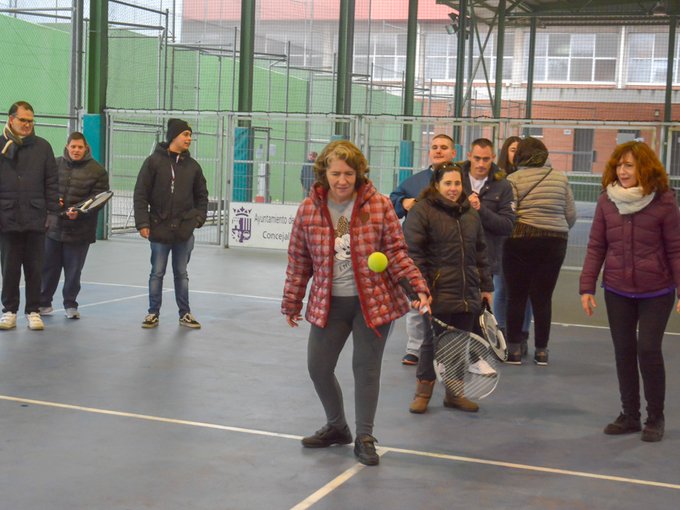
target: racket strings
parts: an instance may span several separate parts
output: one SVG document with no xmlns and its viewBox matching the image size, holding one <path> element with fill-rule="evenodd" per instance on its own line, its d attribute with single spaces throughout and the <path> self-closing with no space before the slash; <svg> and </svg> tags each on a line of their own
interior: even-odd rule
<svg viewBox="0 0 680 510">
<path fill-rule="evenodd" d="M 501 361 L 505 361 L 507 358 L 507 345 L 503 333 L 500 329 L 494 315 L 490 311 L 486 310 L 479 316 L 480 328 L 485 338 L 489 343 L 496 355 Z"/>
<path fill-rule="evenodd" d="M 458 330 L 454 331 L 448 330 L 439 336 L 435 354 L 435 371 L 438 378 L 452 395 L 473 398 L 482 398 L 488 395 L 496 388 L 500 375 L 498 370 L 499 360 L 484 340 L 468 332 Z"/>
</svg>

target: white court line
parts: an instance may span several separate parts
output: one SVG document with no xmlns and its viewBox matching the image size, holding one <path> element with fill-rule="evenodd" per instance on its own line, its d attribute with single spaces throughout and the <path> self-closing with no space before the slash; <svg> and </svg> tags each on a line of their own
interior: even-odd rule
<svg viewBox="0 0 680 510">
<path fill-rule="evenodd" d="M 680 484 L 675 484 L 592 473 L 498 461 L 430 452 L 382 446 L 378 450 L 380 454 L 391 452 L 417 456 L 462 462 L 543 473 L 585 478 L 637 485 L 680 490 Z M 250 429 L 195 421 L 174 419 L 162 417 L 66 404 L 56 402 L 44 401 L 4 395 L 0 395 L 0 400 L 26 404 L 30 404 L 107 415 L 131 418 L 157 422 L 221 430 L 271 437 L 300 440 L 303 436 L 279 433 L 255 429 Z M 345 475 L 345 481 L 358 472 L 354 472 L 350 469 L 335 479 L 337 480 Z"/>
<path fill-rule="evenodd" d="M 296 505 L 291 508 L 291 510 L 306 510 L 338 488 L 358 473 L 365 467 L 363 464 L 358 463 L 353 466 L 331 481 L 312 494 Z"/>
<path fill-rule="evenodd" d="M 306 510 L 338 488 L 367 466 L 357 463 L 319 489 L 299 503 L 289 510 Z M 379 456 L 383 455 L 388 451 L 383 448 L 378 448 L 377 451 Z"/>
<path fill-rule="evenodd" d="M 36 400 L 4 395 L 0 395 L 0 400 L 65 409 L 87 412 L 97 414 L 117 416 L 164 423 L 183 425 L 205 428 L 214 429 L 258 435 L 300 440 L 302 436 L 278 433 L 253 429 L 249 429 L 209 423 L 186 420 L 174 419 L 149 415 L 80 406 L 55 402 Z"/>
<path fill-rule="evenodd" d="M 271 297 L 214 291 L 190 290 L 190 293 L 206 294 L 213 295 L 218 295 L 230 297 L 235 297 L 278 302 L 282 299 L 279 297 Z M 552 325 L 564 327 L 576 327 L 594 329 L 609 330 L 609 326 L 604 326 L 584 324 L 569 323 L 551 322 Z M 88 281 L 83 283 L 94 285 L 125 287 L 136 288 L 148 288 L 143 286 L 141 286 L 122 284 L 95 282 Z M 666 331 L 664 335 L 675 336 L 680 336 L 680 332 L 670 332 Z M 108 303 L 110 301 L 106 301 L 99 303 L 94 303 L 85 306 L 91 306 Z M 171 290 L 173 290 L 169 288 L 164 290 L 164 292 Z M 127 298 L 118 299 L 118 300 L 121 301 Z"/>
<path fill-rule="evenodd" d="M 236 297 L 272 301 L 280 301 L 282 297 L 272 297 L 253 295 L 233 293 L 216 291 L 196 290 L 191 289 L 190 293 L 226 296 L 229 297 Z M 123 284 L 109 283 L 87 281 L 82 283 L 93 285 L 112 286 L 119 287 L 142 288 L 148 288 L 148 286 L 143 286 Z M 172 288 L 164 288 L 163 291 L 165 292 L 173 290 Z"/>
<path fill-rule="evenodd" d="M 563 475 L 632 484 L 680 490 L 680 485 L 653 481 L 592 473 L 537 466 L 528 465 L 466 457 L 446 454 L 442 454 L 390 447 L 383 447 L 386 451 L 424 457 L 487 465 L 513 469 Z"/>
</svg>

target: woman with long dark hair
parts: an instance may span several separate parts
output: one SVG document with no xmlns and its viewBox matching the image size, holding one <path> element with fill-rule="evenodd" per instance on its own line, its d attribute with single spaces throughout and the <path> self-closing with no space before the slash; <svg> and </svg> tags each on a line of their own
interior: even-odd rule
<svg viewBox="0 0 680 510">
<path fill-rule="evenodd" d="M 500 328 L 507 336 L 507 309 L 508 299 L 506 286 L 502 268 L 502 264 L 500 264 L 500 272 L 494 275 L 494 312 Z M 498 157 L 498 166 L 507 176 L 513 173 L 518 169 L 515 165 L 515 156 L 519 142 L 523 139 L 518 136 L 510 136 L 504 142 Z M 528 301 L 521 332 L 521 353 L 523 358 L 528 354 L 528 344 L 529 332 L 532 316 L 531 304 Z"/>
<path fill-rule="evenodd" d="M 516 221 L 511 236 L 506 241 L 503 253 L 503 268 L 508 294 L 507 321 L 508 345 L 508 364 L 521 364 L 521 350 L 522 328 L 527 300 L 531 300 L 535 324 L 534 330 L 535 346 L 534 363 L 547 366 L 552 306 L 552 296 L 566 253 L 569 229 L 574 225 L 576 218 L 575 204 L 571 189 L 564 174 L 553 169 L 548 162 L 549 153 L 542 141 L 528 136 L 519 142 L 515 158 L 517 171 L 507 177 L 514 189 L 516 204 Z"/>
</svg>

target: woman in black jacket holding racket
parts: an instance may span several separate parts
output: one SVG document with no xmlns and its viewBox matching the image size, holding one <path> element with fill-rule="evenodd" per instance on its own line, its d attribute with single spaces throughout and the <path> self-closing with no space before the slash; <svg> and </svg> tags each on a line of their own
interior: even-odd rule
<svg viewBox="0 0 680 510">
<path fill-rule="evenodd" d="M 463 190 L 461 167 L 451 163 L 445 163 L 434 169 L 430 184 L 421 194 L 419 199 L 409 213 L 403 227 L 410 255 L 427 281 L 432 297 L 432 315 L 443 322 L 462 330 L 471 331 L 475 320 L 480 311 L 482 297 L 492 302 L 493 282 L 487 258 L 482 224 L 478 214 L 471 206 Z M 424 413 L 431 397 L 436 377 L 433 366 L 433 336 L 428 334 L 421 348 L 417 374 L 417 387 L 415 397 L 409 409 L 414 413 Z M 447 389 L 444 406 L 475 413 L 478 409 L 478 405 L 461 395 L 454 395 Z"/>
</svg>

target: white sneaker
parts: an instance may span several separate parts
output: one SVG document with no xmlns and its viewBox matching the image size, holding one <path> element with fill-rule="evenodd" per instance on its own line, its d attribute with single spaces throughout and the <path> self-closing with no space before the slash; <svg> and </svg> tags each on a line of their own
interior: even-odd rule
<svg viewBox="0 0 680 510">
<path fill-rule="evenodd" d="M 12 329 L 16 327 L 16 313 L 10 312 L 5 312 L 0 319 L 0 330 L 7 330 Z"/>
<path fill-rule="evenodd" d="M 65 311 L 65 316 L 69 319 L 78 319 L 80 318 L 80 314 L 77 309 L 78 308 L 66 308 Z"/>
<path fill-rule="evenodd" d="M 468 370 L 470 373 L 487 377 L 493 377 L 497 375 L 496 370 L 487 362 L 483 359 L 480 358 L 478 361 L 473 364 L 469 365 Z"/>
<path fill-rule="evenodd" d="M 39 312 L 32 312 L 28 314 L 27 313 L 26 317 L 28 321 L 28 328 L 32 330 L 44 330 L 44 324 L 40 316 Z"/>
<path fill-rule="evenodd" d="M 53 312 L 54 311 L 52 306 L 49 306 L 45 307 L 41 307 L 39 308 L 39 312 L 41 316 L 46 315 L 51 315 Z"/>
</svg>

